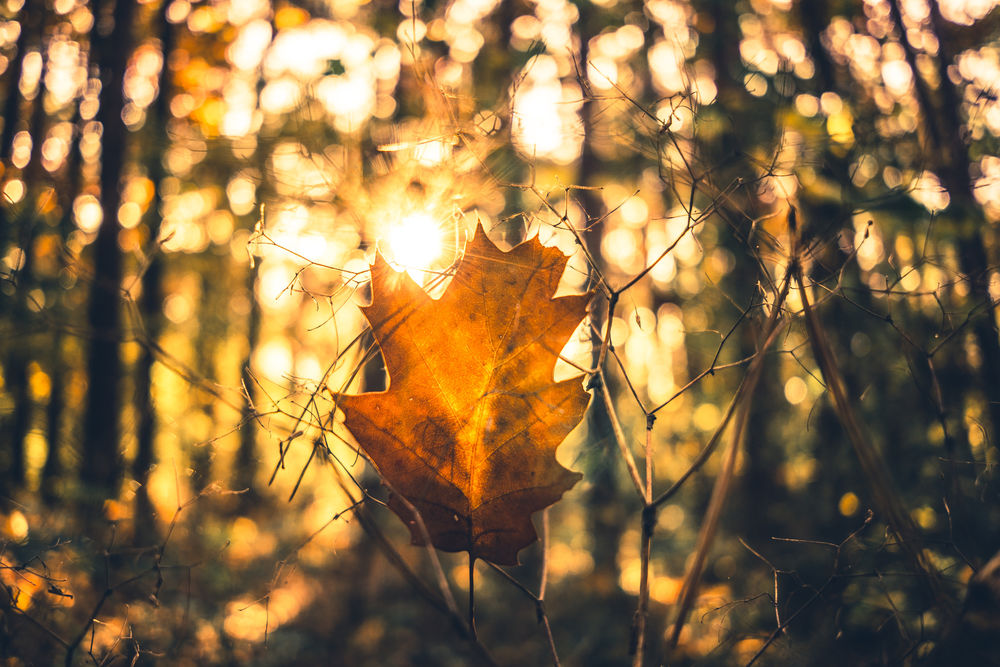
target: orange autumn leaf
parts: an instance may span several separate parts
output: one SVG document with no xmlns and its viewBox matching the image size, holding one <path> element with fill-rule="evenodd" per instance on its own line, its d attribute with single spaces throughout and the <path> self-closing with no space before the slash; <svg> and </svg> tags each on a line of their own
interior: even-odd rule
<svg viewBox="0 0 1000 667">
<path fill-rule="evenodd" d="M 394 492 L 402 495 L 420 512 L 433 546 L 446 551 L 468 551 L 471 556 L 500 564 L 516 564 L 518 551 L 538 539 L 530 515 L 556 502 L 582 477 L 557 463 L 555 450 L 582 417 L 589 399 L 578 378 L 554 383 L 553 374 L 558 355 L 585 314 L 590 294 L 553 297 L 568 259 L 559 251 L 532 240 L 503 253 L 478 229 L 443 296 L 435 301 L 404 272 L 396 272 L 380 254 L 372 267 L 372 304 L 363 309 L 384 357 L 389 379 L 388 391 L 337 397 L 346 425 Z M 389 505 L 409 526 L 414 544 L 425 543 L 407 504 L 392 496 Z"/>
</svg>

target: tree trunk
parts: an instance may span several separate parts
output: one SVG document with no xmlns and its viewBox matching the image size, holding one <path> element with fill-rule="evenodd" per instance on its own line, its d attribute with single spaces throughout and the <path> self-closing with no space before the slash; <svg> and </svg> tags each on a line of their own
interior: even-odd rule
<svg viewBox="0 0 1000 667">
<path fill-rule="evenodd" d="M 155 359 L 152 346 L 159 338 L 163 328 L 163 285 L 164 259 L 158 240 L 161 223 L 161 185 L 167 174 L 163 164 L 163 152 L 155 139 L 166 135 L 166 125 L 170 117 L 169 109 L 171 76 L 168 64 L 175 40 L 175 32 L 167 17 L 168 2 L 163 2 L 157 17 L 160 34 L 163 63 L 159 78 L 159 92 L 148 113 L 147 125 L 155 135 L 152 144 L 154 148 L 146 159 L 148 177 L 154 185 L 154 193 L 147 212 L 147 224 L 150 242 L 148 264 L 142 276 L 142 289 L 139 308 L 143 321 L 145 342 L 137 365 L 135 406 L 138 422 L 136 456 L 132 464 L 132 477 L 138 484 L 135 500 L 135 543 L 140 546 L 156 542 L 156 527 L 153 507 L 148 494 L 149 471 L 155 460 L 156 410 L 152 395 L 152 369 Z"/>
<path fill-rule="evenodd" d="M 592 451 L 585 474 L 591 483 L 584 498 L 588 528 L 593 542 L 592 553 L 594 561 L 592 581 L 602 596 L 617 590 L 620 573 L 618 554 L 621 542 L 628 520 L 622 500 L 625 496 L 619 476 L 621 458 L 613 433 L 610 418 L 599 388 L 594 389 L 590 407 L 586 415 L 586 425 Z M 576 181 L 581 186 L 596 187 L 595 175 L 601 171 L 600 162 L 593 147 L 598 108 L 587 80 L 587 62 L 589 58 L 589 43 L 600 28 L 599 18 L 592 15 L 599 9 L 588 4 L 585 9 L 581 5 L 580 28 L 580 81 L 584 98 L 581 113 L 584 136 Z M 594 224 L 606 213 L 603 199 L 598 191 L 585 189 L 579 192 L 588 227 L 584 237 L 591 255 L 603 265 L 594 268 L 606 273 L 607 267 L 602 260 L 601 246 L 604 224 Z M 603 312 L 597 312 L 606 305 L 599 299 L 591 307 L 591 321 L 599 332 L 607 324 Z M 595 348 L 591 364 L 597 364 L 601 340 L 595 334 L 593 341 Z M 618 395 L 612 373 L 605 373 L 612 397 Z M 615 365 L 610 361 L 606 366 L 610 368 Z"/>
<path fill-rule="evenodd" d="M 228 305 L 225 295 L 225 288 L 215 284 L 217 281 L 210 279 L 210 270 L 201 271 L 202 278 L 200 290 L 198 326 L 195 349 L 197 367 L 205 377 L 211 379 L 216 375 L 214 365 L 218 350 L 218 342 L 226 325 L 220 318 L 220 313 L 224 313 Z M 201 492 L 211 482 L 213 444 L 202 442 L 197 442 L 190 452 L 191 481 L 195 492 Z M 198 409 L 206 418 L 206 423 L 214 423 L 213 415 L 214 397 L 203 392 L 198 392 L 193 396 L 192 407 Z M 210 261 L 216 261 L 214 257 Z"/>
<path fill-rule="evenodd" d="M 252 357 L 258 343 L 261 323 L 261 310 L 256 295 L 257 269 L 254 265 L 248 269 L 245 288 L 250 300 L 250 311 L 247 323 L 247 352 L 242 365 L 241 378 L 246 395 L 241 416 L 240 441 L 234 468 L 236 488 L 249 490 L 241 498 L 241 506 L 245 509 L 251 504 L 256 496 L 254 489 L 254 482 L 257 465 L 257 424 L 254 403 L 255 389 L 255 381 L 252 371 Z"/>
<path fill-rule="evenodd" d="M 127 129 L 121 117 L 123 106 L 123 81 L 132 42 L 131 35 L 134 0 L 117 0 L 111 13 L 113 24 L 109 34 L 101 34 L 107 2 L 95 3 L 96 28 L 93 41 L 102 83 L 99 117 L 102 127 L 102 146 L 101 191 L 103 218 L 94 245 L 94 274 L 87 311 L 90 339 L 87 362 L 88 386 L 84 419 L 81 478 L 86 487 L 85 500 L 99 505 L 104 498 L 115 495 L 121 474 L 120 425 L 122 366 L 120 346 L 122 335 L 121 296 L 122 258 L 118 243 L 119 227 L 117 214 L 121 199 L 120 181 L 126 160 Z"/>
<path fill-rule="evenodd" d="M 43 60 L 36 94 L 32 102 L 29 129 L 32 140 L 31 155 L 22 175 L 26 190 L 23 206 L 14 220 L 0 220 L 0 224 L 16 231 L 15 245 L 23 252 L 23 264 L 13 273 L 12 280 L 14 287 L 12 317 L 17 334 L 8 343 L 5 368 L 14 403 L 7 435 L 10 453 L 6 473 L 11 490 L 20 489 L 26 481 L 25 441 L 31 425 L 33 406 L 28 387 L 28 366 L 35 353 L 36 335 L 29 300 L 29 293 L 35 285 L 33 274 L 34 243 L 42 221 L 35 213 L 36 201 L 41 190 L 40 182 L 44 174 L 41 164 L 41 151 L 47 118 L 44 107 L 44 81 L 47 62 Z M 40 51 L 44 54 L 46 45 L 44 17 L 35 17 L 31 22 L 35 25 L 22 27 L 22 37 L 29 32 L 37 32 Z M 10 97 L 19 103 L 20 97 L 16 82 L 12 82 Z M 20 48 L 28 47 L 19 39 Z M 5 151 L 11 147 L 4 144 Z"/>
<path fill-rule="evenodd" d="M 983 314 L 972 321 L 973 333 L 981 354 L 981 362 L 976 373 L 979 387 L 987 404 L 986 409 L 992 429 L 988 434 L 987 441 L 996 443 L 1000 434 L 1000 342 L 996 319 L 997 305 L 989 294 L 990 268 L 995 272 L 998 262 L 995 242 L 988 244 L 983 235 L 991 233 L 980 206 L 974 196 L 975 188 L 969 173 L 970 155 L 964 136 L 964 124 L 960 116 L 961 95 L 949 77 L 948 69 L 954 61 L 948 42 L 942 38 L 944 23 L 937 0 L 929 0 L 932 31 L 939 42 L 938 65 L 940 76 L 942 141 L 946 144 L 938 149 L 943 161 L 938 174 L 952 197 L 953 214 L 958 230 L 958 249 L 962 269 L 971 282 L 971 302 L 975 305 L 984 305 Z M 993 248 L 991 257 L 987 250 L 988 246 Z"/>
<path fill-rule="evenodd" d="M 8 438 L 7 456 L 2 459 L 4 468 L 3 473 L 5 493 L 10 493 L 20 489 L 23 485 L 25 480 L 24 440 L 28 430 L 31 404 L 28 394 L 27 361 L 18 351 L 24 341 L 22 335 L 12 341 L 15 351 L 10 354 L 4 369 L 4 381 L 12 395 L 14 406 L 5 437 Z"/>
<path fill-rule="evenodd" d="M 54 505 L 59 499 L 59 490 L 64 472 L 62 453 L 64 443 L 63 430 L 63 415 L 66 405 L 66 376 L 69 363 L 66 357 L 64 331 L 57 325 L 53 332 L 49 373 L 51 380 L 49 403 L 46 412 L 46 432 L 48 448 L 41 475 L 41 492 L 43 500 L 47 505 Z M 58 189 L 59 204 L 61 211 L 58 233 L 61 239 L 67 239 L 76 226 L 74 221 L 73 204 L 81 188 L 83 159 L 80 149 L 80 139 L 83 134 L 79 108 L 77 103 L 72 121 L 74 133 Z M 59 321 L 69 316 L 65 307 L 60 300 L 55 306 L 55 313 Z M 51 289 L 61 290 L 58 274 Z M 59 265 L 65 268 L 65 260 L 61 257 Z"/>
<path fill-rule="evenodd" d="M 53 333 L 53 338 L 49 374 L 51 381 L 49 400 L 46 410 L 46 425 L 47 455 L 41 474 L 41 491 L 43 502 L 51 507 L 59 500 L 59 482 L 63 472 L 63 466 L 61 458 L 62 440 L 62 421 L 66 402 L 65 359 L 63 350 L 64 336 L 62 331 L 58 329 Z"/>
<path fill-rule="evenodd" d="M 12 154 L 13 140 L 19 123 L 22 98 L 19 88 L 23 70 L 23 60 L 29 45 L 29 40 L 36 31 L 43 12 L 39 11 L 40 0 L 26 0 L 20 14 L 20 33 L 17 40 L 16 52 L 7 70 L 6 74 L 8 83 L 3 111 L 3 130 L 0 136 L 0 159 L 9 162 Z"/>
</svg>

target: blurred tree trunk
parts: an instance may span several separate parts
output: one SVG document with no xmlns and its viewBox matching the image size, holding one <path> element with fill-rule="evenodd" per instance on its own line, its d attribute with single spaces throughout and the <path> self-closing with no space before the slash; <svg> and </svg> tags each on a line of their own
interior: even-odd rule
<svg viewBox="0 0 1000 667">
<path fill-rule="evenodd" d="M 215 363 L 218 355 L 219 341 L 223 338 L 226 327 L 223 318 L 228 306 L 227 291 L 212 275 L 212 269 L 208 268 L 200 272 L 201 276 L 197 338 L 195 346 L 197 367 L 212 382 L 217 375 Z M 210 442 L 200 441 L 191 449 L 190 460 L 193 473 L 192 482 L 195 491 L 200 492 L 211 482 L 212 462 L 214 447 Z M 206 423 L 215 423 L 213 418 L 215 400 L 214 395 L 204 392 L 196 392 L 193 406 L 205 416 Z M 215 263 L 218 258 L 212 257 L 209 261 Z"/>
<path fill-rule="evenodd" d="M 944 491 L 951 513 L 953 539 L 962 541 L 976 534 L 956 469 L 956 461 L 974 458 L 965 446 L 968 439 L 963 419 L 969 387 L 967 377 L 970 373 L 974 379 L 972 386 L 986 399 L 986 441 L 995 441 L 1000 423 L 1000 352 L 988 284 L 990 263 L 984 248 L 984 234 L 990 234 L 981 206 L 975 200 L 973 183 L 969 173 L 970 157 L 963 135 L 965 127 L 960 115 L 961 98 L 947 71 L 953 60 L 944 23 L 936 0 L 930 2 L 930 29 L 938 40 L 937 58 L 938 80 L 935 84 L 925 78 L 918 66 L 916 50 L 909 41 L 900 0 L 892 0 L 889 4 L 891 18 L 906 60 L 912 71 L 915 96 L 925 130 L 923 152 L 930 157 L 927 166 L 937 174 L 952 200 L 943 217 L 951 222 L 961 270 L 970 282 L 972 307 L 982 307 L 983 313 L 969 322 L 980 357 L 978 368 L 964 348 L 957 345 L 943 350 L 930 360 L 915 351 L 910 366 L 922 374 L 928 400 L 944 432 Z M 927 363 L 934 363 L 943 390 L 933 399 Z"/>
<path fill-rule="evenodd" d="M 159 248 L 153 247 L 149 263 L 142 277 L 142 291 L 139 305 L 147 344 L 143 345 L 136 371 L 136 389 L 135 404 L 138 421 L 136 456 L 132 463 L 132 476 L 138 484 L 135 499 L 135 532 L 134 537 L 136 545 L 147 545 L 155 541 L 155 529 L 154 512 L 148 493 L 149 471 L 155 460 L 156 410 L 152 395 L 152 370 L 155 360 L 151 345 L 156 342 L 162 329 L 162 307 L 163 297 L 162 282 L 163 266 Z M 154 227 L 158 228 L 160 196 L 158 191 L 160 180 L 152 179 L 157 192 L 150 204 L 150 239 L 154 241 L 157 237 Z"/>
<path fill-rule="evenodd" d="M 44 138 L 47 117 L 44 106 L 44 82 L 47 65 L 45 32 L 46 24 L 45 19 L 36 17 L 38 47 L 43 56 L 36 93 L 31 103 L 31 112 L 28 129 L 32 140 L 31 155 L 22 175 L 26 191 L 21 209 L 15 220 L 1 220 L 0 224 L 10 225 L 16 231 L 15 246 L 21 249 L 23 259 L 19 268 L 13 272 L 14 294 L 11 314 L 17 334 L 8 342 L 6 366 L 14 404 L 6 439 L 9 444 L 9 458 L 6 475 L 10 490 L 20 489 L 26 481 L 25 441 L 31 425 L 33 405 L 29 390 L 28 366 L 35 356 L 36 332 L 33 325 L 29 293 L 36 284 L 34 277 L 34 245 L 42 220 L 37 211 L 45 172 L 41 165 L 41 148 Z M 15 88 L 13 98 L 20 100 L 19 91 Z M 22 34 L 29 29 L 24 26 Z"/>
<path fill-rule="evenodd" d="M 87 312 L 90 340 L 87 361 L 88 384 L 83 432 L 81 479 L 87 487 L 86 500 L 99 504 L 104 498 L 115 495 L 122 471 L 120 447 L 120 425 L 122 366 L 120 344 L 122 336 L 121 298 L 122 258 L 118 242 L 119 231 L 118 210 L 121 200 L 121 179 L 126 159 L 127 129 L 122 119 L 124 75 L 131 52 L 134 0 L 119 0 L 109 7 L 110 0 L 95 2 L 95 27 L 92 50 L 99 68 L 101 83 L 99 119 L 102 125 L 101 190 L 103 217 L 94 245 L 94 270 Z"/>
<path fill-rule="evenodd" d="M 770 150 L 776 150 L 776 128 L 770 125 L 771 117 L 759 100 L 747 92 L 741 73 L 739 11 L 733 4 L 719 0 L 708 0 L 700 8 L 712 17 L 713 30 L 703 38 L 716 71 L 717 107 L 724 117 L 723 129 L 713 141 L 702 140 L 697 148 L 702 152 L 696 168 L 709 175 L 710 189 L 702 196 L 713 197 L 756 170 L 748 157 L 749 148 L 745 142 L 751 137 Z M 756 184 L 750 183 L 718 202 L 719 244 L 736 258 L 735 267 L 719 286 L 732 305 L 727 309 L 735 323 L 740 315 L 736 308 L 747 309 L 746 318 L 725 346 L 730 349 L 720 358 L 746 358 L 756 353 L 762 343 L 761 330 L 765 315 L 761 305 L 764 293 L 772 289 L 756 258 L 767 242 L 756 235 L 756 224 L 763 212 L 756 210 Z M 762 506 L 779 506 L 788 500 L 787 488 L 781 485 L 779 476 L 785 453 L 777 433 L 780 427 L 774 416 L 780 411 L 775 401 L 756 400 L 748 418 L 744 440 L 744 468 L 734 487 L 728 517 L 750 541 L 769 536 L 773 518 L 758 510 Z M 778 366 L 768 362 L 762 369 L 756 396 L 782 396 Z M 773 206 L 778 211 L 785 207 L 783 202 Z"/>
<path fill-rule="evenodd" d="M 25 482 L 24 440 L 28 430 L 31 403 L 28 393 L 27 360 L 20 352 L 26 341 L 23 332 L 7 341 L 9 351 L 4 370 L 4 385 L 8 387 L 13 399 L 13 410 L 5 426 L 3 438 L 6 443 L 6 454 L 1 460 L 4 466 L 3 472 L 4 490 L 5 495 L 20 489 Z"/>
<path fill-rule="evenodd" d="M 938 43 L 938 65 L 941 93 L 940 108 L 941 146 L 937 147 L 940 163 L 938 174 L 952 198 L 952 212 L 957 230 L 959 257 L 962 269 L 970 282 L 972 304 L 982 308 L 982 314 L 972 319 L 972 329 L 981 357 L 978 367 L 970 362 L 985 402 L 990 424 L 986 440 L 995 443 L 1000 441 L 1000 344 L 996 316 L 997 306 L 989 292 L 990 272 L 995 271 L 1000 260 L 997 256 L 998 235 L 995 226 L 988 225 L 981 206 L 975 199 L 975 185 L 970 176 L 970 155 L 965 136 L 965 125 L 960 115 L 962 96 L 950 77 L 949 69 L 956 60 L 945 35 L 945 20 L 941 15 L 938 0 L 929 0 L 931 29 Z M 914 77 L 919 80 L 920 75 L 915 72 Z M 986 248 L 992 248 L 992 257 Z"/>
<path fill-rule="evenodd" d="M 797 13 L 803 27 L 806 48 L 815 65 L 815 73 L 813 80 L 816 89 L 816 94 L 821 94 L 834 88 L 838 75 L 838 68 L 829 56 L 822 42 L 822 33 L 829 24 L 829 18 L 825 6 L 812 3 L 807 0 L 797 0 Z"/>
<path fill-rule="evenodd" d="M 53 327 L 53 336 L 49 374 L 51 381 L 50 397 L 46 412 L 47 455 L 41 474 L 41 492 L 43 500 L 47 505 L 54 505 L 59 499 L 64 472 L 63 448 L 67 438 L 63 428 L 67 386 L 66 379 L 69 362 L 66 357 L 65 343 L 66 336 L 61 324 Z M 73 207 L 76 198 L 81 192 L 84 162 L 80 144 L 83 133 L 80 105 L 82 101 L 78 99 L 74 103 L 72 122 L 73 132 L 65 164 L 61 172 L 57 193 L 61 216 L 58 226 L 58 235 L 64 244 L 76 228 Z M 68 316 L 65 300 L 66 294 L 54 305 L 57 315 Z M 63 271 L 67 268 L 66 256 L 67 250 L 64 245 L 60 250 L 59 265 Z M 53 291 L 62 290 L 62 270 L 54 279 Z"/>
<path fill-rule="evenodd" d="M 51 379 L 50 397 L 46 412 L 46 431 L 48 447 L 46 459 L 41 474 L 41 492 L 44 503 L 54 505 L 59 499 L 59 488 L 63 472 L 62 450 L 64 442 L 63 421 L 66 404 L 66 379 L 68 362 L 65 351 L 65 334 L 60 324 L 53 328 L 50 366 L 48 372 Z M 80 150 L 81 122 L 78 103 L 72 123 L 74 132 L 59 188 L 59 203 L 61 214 L 58 231 L 60 239 L 66 240 L 75 227 L 73 209 L 73 203 L 80 190 L 83 158 Z M 55 306 L 55 311 L 63 316 L 67 314 L 61 299 Z M 53 290 L 62 289 L 57 274 Z M 60 266 L 65 268 L 65 259 L 60 256 Z"/>
<path fill-rule="evenodd" d="M 52 337 L 51 363 L 48 372 L 51 384 L 48 404 L 46 408 L 46 426 L 47 454 L 41 473 L 41 491 L 43 502 L 50 506 L 56 503 L 59 498 L 59 485 L 63 472 L 61 456 L 63 437 L 62 423 L 66 404 L 66 383 L 64 343 L 64 333 L 57 326 Z"/>
<path fill-rule="evenodd" d="M 153 184 L 153 196 L 146 215 L 149 241 L 147 264 L 141 280 L 142 287 L 139 308 L 144 330 L 145 341 L 137 364 L 135 405 L 138 422 L 136 456 L 132 464 L 132 477 L 138 484 L 135 500 L 135 543 L 140 546 L 156 542 L 156 524 L 148 490 L 149 472 L 155 460 L 155 439 L 157 427 L 156 410 L 152 394 L 152 371 L 155 360 L 153 349 L 163 330 L 163 284 L 164 260 L 159 240 L 162 217 L 162 184 L 167 175 L 163 162 L 164 147 L 161 143 L 168 134 L 166 128 L 170 118 L 169 105 L 171 93 L 171 79 L 169 60 L 175 41 L 175 30 L 167 19 L 168 0 L 162 0 L 157 19 L 163 62 L 159 77 L 158 95 L 148 110 L 146 128 L 151 137 L 150 145 L 152 149 L 145 159 L 147 176 Z"/>
<path fill-rule="evenodd" d="M 255 263 L 248 268 L 245 287 L 250 303 L 250 310 L 247 322 L 247 351 L 242 364 L 241 376 L 245 397 L 241 417 L 240 440 L 235 463 L 235 488 L 248 490 L 241 497 L 241 507 L 246 510 L 258 496 L 254 490 L 257 465 L 257 434 L 258 428 L 255 407 L 255 390 L 256 382 L 252 369 L 253 354 L 258 344 L 261 324 L 261 311 L 256 294 L 257 268 Z"/>
<path fill-rule="evenodd" d="M 944 215 L 952 224 L 960 268 L 970 287 L 969 305 L 980 310 L 969 321 L 973 346 L 957 346 L 944 363 L 939 356 L 934 359 L 942 367 L 941 378 L 953 378 L 943 389 L 941 422 L 945 429 L 945 455 L 951 466 L 946 477 L 955 539 L 977 541 L 975 552 L 996 549 L 996 541 L 988 538 L 975 525 L 977 517 L 973 516 L 959 489 L 954 461 L 972 457 L 968 451 L 956 451 L 956 445 L 968 443 L 963 420 L 970 383 L 984 405 L 982 422 L 987 442 L 997 443 L 1000 432 L 1000 345 L 996 317 L 997 308 L 989 292 L 990 273 L 997 268 L 996 244 L 998 239 L 995 227 L 988 224 L 981 205 L 975 200 L 975 185 L 970 174 L 971 158 L 966 140 L 966 126 L 961 116 L 961 94 L 950 77 L 949 67 L 956 61 L 937 0 L 929 0 L 930 28 L 937 41 L 938 97 L 934 99 L 920 97 L 921 111 L 926 125 L 936 127 L 930 152 L 934 156 L 930 165 L 951 197 L 951 203 Z M 914 80 L 918 90 L 925 85 L 919 70 L 914 70 Z M 912 49 L 904 36 L 902 41 L 908 52 Z M 968 351 L 977 347 L 978 355 Z M 969 374 L 973 382 L 966 382 Z"/>
<path fill-rule="evenodd" d="M 19 122 L 22 98 L 19 88 L 23 70 L 23 61 L 29 46 L 29 40 L 36 35 L 43 12 L 39 9 L 44 0 L 26 0 L 20 14 L 20 32 L 16 45 L 16 52 L 7 69 L 7 85 L 3 111 L 3 129 L 0 138 L 0 157 L 9 164 L 12 153 L 12 146 Z"/>
<path fill-rule="evenodd" d="M 618 589 L 620 571 L 618 556 L 621 540 L 628 522 L 625 505 L 622 501 L 626 493 L 620 481 L 621 457 L 614 438 L 609 415 L 601 395 L 603 390 L 597 386 L 586 415 L 586 425 L 592 451 L 584 474 L 591 482 L 584 498 L 588 528 L 592 539 L 593 572 L 591 580 L 602 596 Z M 596 5 L 580 5 L 580 34 L 579 75 L 584 101 L 580 112 L 584 135 L 576 181 L 579 186 L 590 187 L 599 185 L 596 178 L 601 171 L 600 159 L 594 150 L 598 102 L 594 97 L 587 78 L 590 41 L 603 26 Z M 586 218 L 585 240 L 592 257 L 601 264 L 597 269 L 608 275 L 601 248 L 604 224 L 594 224 L 606 214 L 603 200 L 598 190 L 579 190 L 580 199 Z M 606 306 L 605 300 L 596 299 L 591 307 L 592 324 L 599 332 L 606 324 L 605 313 L 597 310 Z M 618 395 L 612 372 L 605 374 L 612 397 Z M 597 364 L 601 340 L 595 334 L 592 366 Z M 608 362 L 607 368 L 614 367 L 614 362 Z"/>
<path fill-rule="evenodd" d="M 233 471 L 236 489 L 247 490 L 240 498 L 239 509 L 244 512 L 257 502 L 259 495 L 255 490 L 255 478 L 258 464 L 257 445 L 258 426 L 255 397 L 256 380 L 252 368 L 253 356 L 259 342 L 262 318 L 261 308 L 257 298 L 258 264 L 253 254 L 254 248 L 250 247 L 249 265 L 246 270 L 244 288 L 250 305 L 246 323 L 246 353 L 242 361 L 240 377 L 245 395 L 241 413 L 240 441 L 234 462 Z M 268 145 L 259 135 L 253 160 L 260 180 L 256 185 L 256 195 L 258 206 L 255 213 L 242 216 L 252 237 L 265 212 L 261 203 L 265 201 L 264 184 L 267 165 Z M 258 106 L 264 83 L 263 72 L 258 70 L 257 94 Z M 273 14 L 271 18 L 271 35 L 277 35 Z"/>
</svg>

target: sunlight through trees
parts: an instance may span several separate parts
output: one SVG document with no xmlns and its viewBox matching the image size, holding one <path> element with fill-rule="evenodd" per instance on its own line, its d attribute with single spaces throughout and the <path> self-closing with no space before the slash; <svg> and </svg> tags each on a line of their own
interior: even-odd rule
<svg viewBox="0 0 1000 667">
<path fill-rule="evenodd" d="M 776 664 L 993 664 L 1000 621 L 997 465 L 1000 457 L 1000 8 L 995 0 L 441 0 L 0 0 L 0 656 L 14 664 Z M 481 328 L 427 315 L 425 326 L 442 348 L 407 362 L 434 368 L 406 411 L 371 418 L 371 432 L 389 433 L 447 483 L 433 492 L 456 520 L 485 514 L 524 491 L 506 487 L 537 448 L 558 448 L 558 465 L 583 477 L 560 501 L 533 516 L 535 541 L 512 567 L 408 543 L 448 528 L 427 488 L 376 461 L 341 404 L 347 396 L 392 390 L 394 355 L 364 316 L 377 310 L 370 269 L 380 253 L 394 273 L 374 288 L 416 289 L 408 303 L 440 305 L 467 266 L 493 263 L 451 293 L 491 295 L 468 318 L 513 305 Z M 543 390 L 518 388 L 541 371 L 526 361 L 508 376 L 502 342 L 571 294 L 590 294 L 586 313 L 555 344 L 540 330 L 521 333 L 546 351 L 545 383 L 577 382 L 590 401 L 581 423 L 558 444 L 534 433 L 560 410 Z M 566 259 L 544 300 L 494 284 L 517 256 L 536 246 Z M 466 424 L 449 398 L 470 392 L 471 349 L 490 371 Z M 522 457 L 480 462 L 477 448 L 501 422 L 508 437 L 483 458 L 521 447 Z M 457 484 L 465 469 L 492 471 L 496 489 Z M 478 227 L 491 245 L 470 245 Z"/>
</svg>

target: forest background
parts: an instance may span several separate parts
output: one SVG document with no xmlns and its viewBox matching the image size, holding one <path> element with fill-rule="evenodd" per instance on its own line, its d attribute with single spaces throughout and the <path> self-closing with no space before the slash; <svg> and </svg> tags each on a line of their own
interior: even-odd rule
<svg viewBox="0 0 1000 667">
<path fill-rule="evenodd" d="M 263 1 L 6 0 L 0 4 L 0 159 L 0 654 L 11 664 L 793 664 L 990 664 L 1000 626 L 998 495 L 1000 236 L 1000 10 L 992 0 L 619 0 Z M 503 249 L 533 238 L 570 256 L 561 291 L 595 290 L 588 316 L 565 349 L 557 377 L 576 376 L 593 396 L 585 418 L 559 450 L 559 461 L 584 477 L 560 502 L 534 517 L 543 539 L 504 568 L 452 554 L 411 546 L 405 526 L 384 507 L 387 492 L 340 422 L 335 395 L 383 389 L 388 379 L 362 313 L 375 249 L 438 295 L 477 224 Z"/>
</svg>

